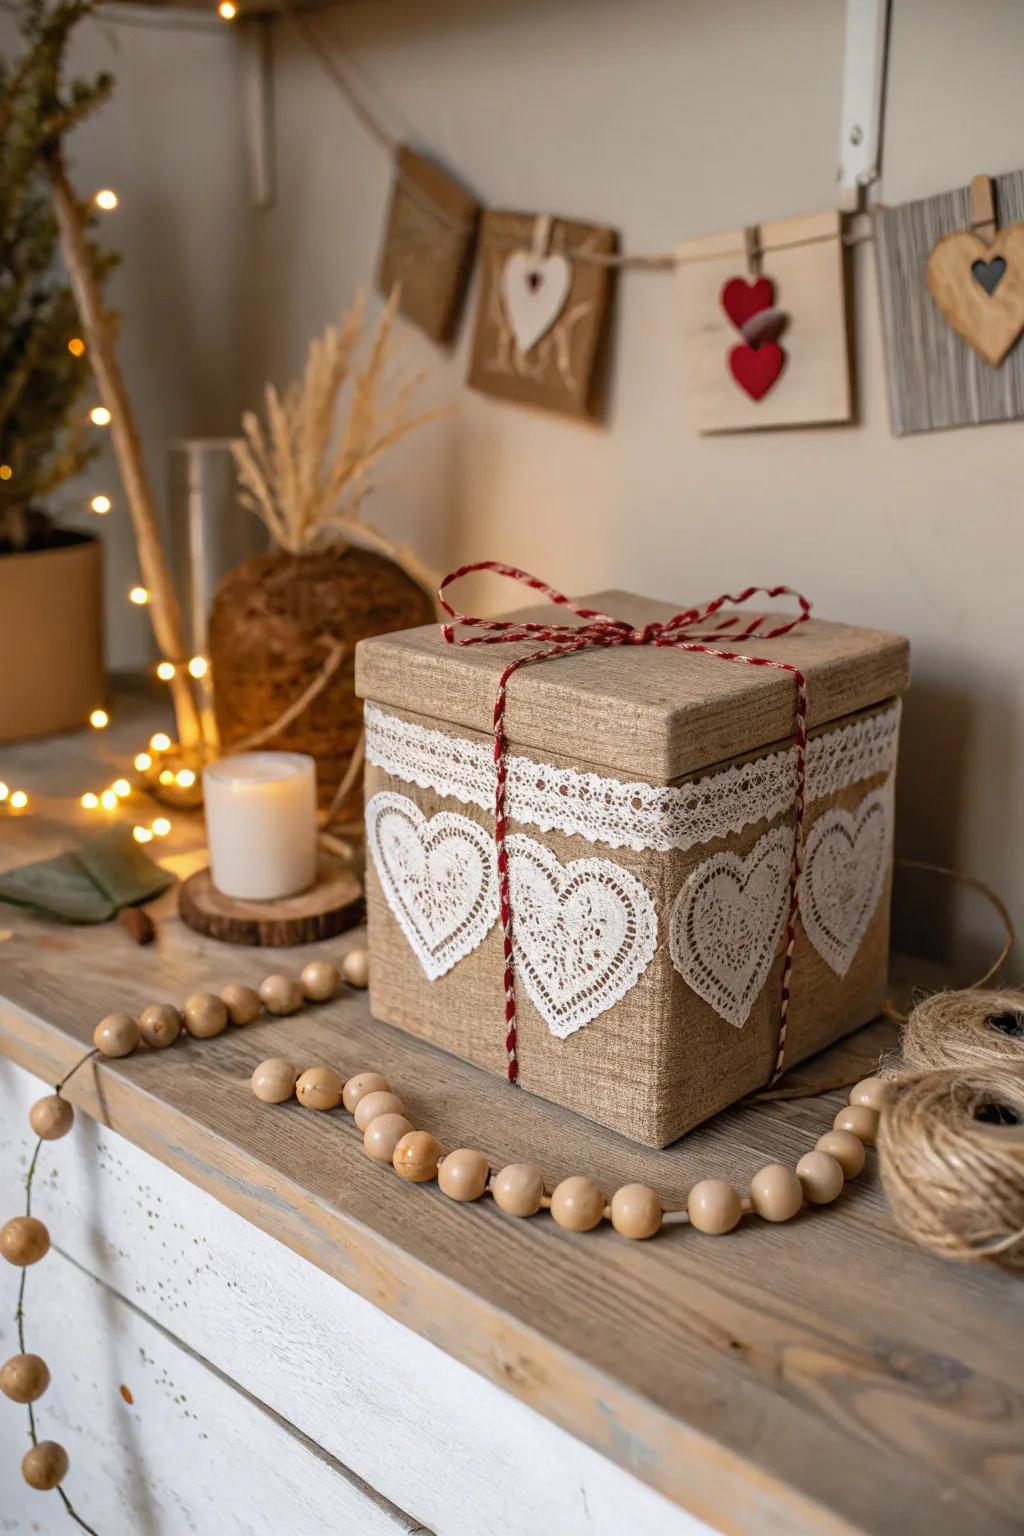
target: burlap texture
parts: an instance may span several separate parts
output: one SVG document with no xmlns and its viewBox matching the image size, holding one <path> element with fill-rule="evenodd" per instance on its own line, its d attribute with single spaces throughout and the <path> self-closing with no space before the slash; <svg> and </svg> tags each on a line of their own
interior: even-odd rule
<svg viewBox="0 0 1024 1536">
<path fill-rule="evenodd" d="M 510 821 L 510 832 L 522 831 L 550 849 L 562 863 L 582 857 L 608 858 L 634 873 L 648 889 L 658 916 L 658 950 L 642 977 L 620 1002 L 562 1041 L 552 1034 L 522 985 L 517 986 L 519 1085 L 642 1143 L 660 1148 L 769 1080 L 777 1045 L 782 958 L 781 950 L 743 1028 L 731 1026 L 689 988 L 672 964 L 667 943 L 670 908 L 681 886 L 693 869 L 717 852 L 728 849 L 743 858 L 770 826 L 784 824 L 786 816 L 751 824 L 742 833 L 682 851 L 661 852 L 614 849 L 581 838 Z M 499 1075 L 506 1073 L 501 925 L 495 923 L 482 944 L 439 980 L 428 981 L 386 903 L 371 859 L 367 864 L 367 900 L 371 956 L 371 1007 L 375 1015 Z M 792 1066 L 877 1015 L 886 991 L 891 880 L 845 977 L 838 977 L 816 951 L 799 925 L 794 956 L 786 1060 Z M 386 789 L 408 796 L 428 818 L 444 808 L 472 819 L 493 832 L 493 819 L 474 806 L 424 790 L 367 765 L 366 798 Z M 804 833 L 831 806 L 855 811 L 866 795 L 886 781 L 878 774 L 808 806 Z M 675 781 L 680 784 L 773 750 L 766 748 Z M 591 765 L 545 753 L 544 761 L 585 770 Z M 400 717 L 445 730 L 444 723 L 395 709 Z M 856 717 L 846 716 L 825 729 L 837 730 Z M 512 743 L 512 753 L 540 758 Z M 462 728 L 452 734 L 468 737 L 476 734 Z"/>
</svg>

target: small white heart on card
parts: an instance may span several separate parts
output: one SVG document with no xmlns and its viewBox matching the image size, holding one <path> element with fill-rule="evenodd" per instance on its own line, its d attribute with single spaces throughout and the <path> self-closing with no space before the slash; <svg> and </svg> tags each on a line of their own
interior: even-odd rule
<svg viewBox="0 0 1024 1536">
<path fill-rule="evenodd" d="M 564 308 L 570 291 L 572 276 L 570 263 L 564 256 L 557 254 L 543 256 L 521 251 L 511 254 L 505 261 L 501 278 L 501 293 L 504 310 L 518 347 L 524 353 L 529 352 L 553 326 Z"/>
</svg>

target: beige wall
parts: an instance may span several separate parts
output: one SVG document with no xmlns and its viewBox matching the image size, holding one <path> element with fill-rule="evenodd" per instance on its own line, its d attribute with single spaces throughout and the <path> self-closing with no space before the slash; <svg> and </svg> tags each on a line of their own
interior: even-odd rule
<svg viewBox="0 0 1024 1536">
<path fill-rule="evenodd" d="M 1024 909 L 1022 521 L 1019 492 L 1024 428 L 1015 424 L 896 441 L 889 434 L 871 249 L 862 246 L 854 255 L 860 419 L 856 426 L 699 440 L 683 423 L 671 277 L 628 273 L 619 290 L 610 420 L 597 430 L 496 403 L 464 391 L 469 329 L 449 357 L 410 332 L 407 359 L 430 370 L 429 396 L 455 403 L 451 419 L 408 444 L 387 470 L 373 514 L 436 562 L 501 555 L 576 591 L 613 583 L 685 600 L 750 580 L 785 580 L 804 589 L 829 616 L 902 630 L 914 641 L 915 683 L 907 705 L 899 838 L 902 851 L 970 867 Z M 390 127 L 445 160 L 488 202 L 599 219 L 618 225 L 627 249 L 666 249 L 679 237 L 826 206 L 833 202 L 844 6 L 834 0 L 357 0 L 315 15 L 320 35 L 350 55 Z M 127 362 L 155 452 L 172 431 L 223 432 L 267 376 L 283 380 L 300 365 L 308 339 L 372 273 L 389 183 L 387 165 L 283 19 L 276 24 L 279 199 L 273 211 L 256 215 L 245 203 L 232 39 L 225 33 L 118 31 L 120 97 L 82 142 L 81 163 L 131 194 L 111 231 L 128 256 L 121 284 Z M 1019 166 L 1024 158 L 1024 7 L 1012 0 L 895 0 L 882 195 L 890 203 Z M 927 900 L 920 920 L 944 947 L 943 906 Z M 991 931 L 986 914 L 969 906 L 960 927 Z M 118 658 L 132 648 L 118 631 Z"/>
</svg>

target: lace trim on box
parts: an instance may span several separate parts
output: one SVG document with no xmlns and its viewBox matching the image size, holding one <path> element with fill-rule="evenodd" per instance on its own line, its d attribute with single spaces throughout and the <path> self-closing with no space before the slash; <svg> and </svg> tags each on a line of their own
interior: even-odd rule
<svg viewBox="0 0 1024 1536">
<path fill-rule="evenodd" d="M 545 831 L 556 830 L 615 848 L 662 851 L 692 848 L 742 831 L 744 827 L 787 811 L 793 800 L 794 748 L 787 748 L 674 788 L 610 778 L 512 756 L 508 758 L 507 812 L 509 820 Z M 495 771 L 491 743 L 457 736 L 403 720 L 368 702 L 365 707 L 366 759 L 398 779 L 492 812 Z M 812 802 L 894 767 L 901 710 L 898 700 L 890 708 L 814 738 L 807 751 L 807 797 Z"/>
</svg>

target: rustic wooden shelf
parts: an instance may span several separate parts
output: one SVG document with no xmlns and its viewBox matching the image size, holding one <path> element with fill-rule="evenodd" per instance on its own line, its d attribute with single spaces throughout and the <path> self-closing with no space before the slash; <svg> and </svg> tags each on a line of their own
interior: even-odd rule
<svg viewBox="0 0 1024 1536">
<path fill-rule="evenodd" d="M 255 1062 L 270 1055 L 385 1070 L 417 1123 L 431 1127 L 447 1146 L 478 1145 L 494 1160 L 535 1159 L 548 1174 L 591 1173 L 608 1190 L 635 1178 L 679 1198 L 694 1179 L 717 1172 L 745 1182 L 766 1160 L 795 1160 L 829 1124 L 842 1095 L 754 1104 L 734 1109 L 664 1153 L 641 1149 L 371 1019 L 364 994 L 349 994 L 312 1012 L 85 1068 L 69 1084 L 68 1097 L 78 1106 L 356 1293 L 715 1528 L 748 1536 L 857 1531 L 879 1536 L 1002 1536 L 1019 1531 L 1024 1405 L 1019 1379 L 1020 1289 L 1005 1273 L 947 1265 L 916 1249 L 894 1230 L 873 1164 L 832 1206 L 777 1228 L 751 1221 L 723 1240 L 675 1227 L 649 1244 L 629 1244 L 609 1230 L 580 1237 L 561 1231 L 545 1216 L 517 1224 L 489 1205 L 457 1207 L 434 1187 L 411 1187 L 366 1159 L 351 1119 L 259 1104 L 246 1085 Z M 182 927 L 171 891 L 157 904 L 158 942 L 139 951 L 117 923 L 96 929 L 61 927 L 0 907 L 0 1050 L 39 1078 L 53 1082 L 80 1056 L 100 1015 L 234 980 L 256 983 L 269 969 L 294 969 L 310 952 L 338 954 L 358 939 L 350 935 L 312 951 L 232 950 Z M 71 797 L 111 774 L 119 737 L 127 753 L 159 725 L 148 704 L 115 709 L 112 731 L 0 752 L 1 776 L 34 792 L 35 814 L 0 822 L 0 859 L 8 865 L 67 846 L 73 829 L 95 824 Z M 802 1070 L 804 1076 L 870 1069 L 892 1032 L 879 1023 Z M 201 836 L 196 822 L 179 816 L 168 849 L 184 869 Z"/>
</svg>

